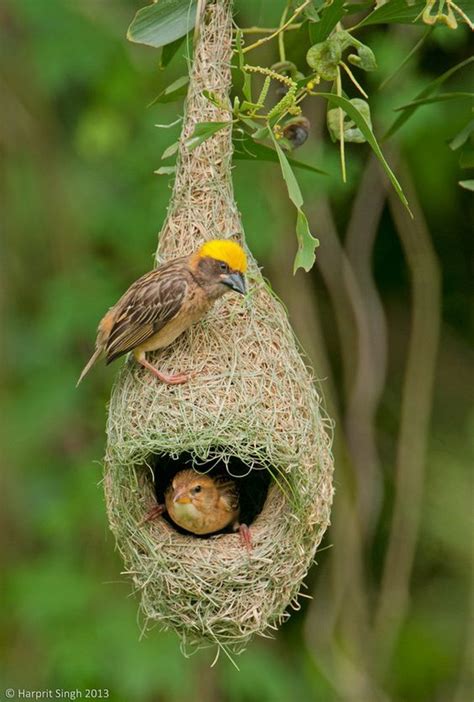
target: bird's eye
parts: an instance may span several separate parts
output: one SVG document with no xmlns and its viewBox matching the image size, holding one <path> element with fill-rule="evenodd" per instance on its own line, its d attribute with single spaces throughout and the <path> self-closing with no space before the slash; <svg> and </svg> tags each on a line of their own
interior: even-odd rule
<svg viewBox="0 0 474 702">
<path fill-rule="evenodd" d="M 201 492 L 202 488 L 200 485 L 198 485 L 194 488 L 193 492 L 196 493 L 197 493 Z"/>
<path fill-rule="evenodd" d="M 219 264 L 219 267 L 222 272 L 228 272 L 229 268 L 227 264 L 226 263 L 221 261 Z"/>
</svg>

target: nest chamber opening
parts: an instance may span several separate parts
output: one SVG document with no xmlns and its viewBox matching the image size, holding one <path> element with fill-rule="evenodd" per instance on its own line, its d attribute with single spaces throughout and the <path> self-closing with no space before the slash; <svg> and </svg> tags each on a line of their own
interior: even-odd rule
<svg viewBox="0 0 474 702">
<path fill-rule="evenodd" d="M 153 455 L 147 461 L 147 468 L 144 473 L 145 482 L 151 480 L 153 493 L 158 504 L 163 504 L 166 490 L 177 473 L 185 469 L 194 469 L 196 472 L 214 477 L 229 477 L 236 482 L 239 497 L 240 521 L 250 527 L 263 509 L 268 493 L 271 480 L 271 476 L 266 469 L 257 465 L 249 466 L 237 456 L 233 455 L 226 456 L 225 461 L 222 457 L 223 450 L 221 446 L 217 452 L 217 458 L 211 458 L 197 463 L 190 452 L 183 452 L 177 455 L 172 455 L 164 453 Z M 162 517 L 173 529 L 182 534 L 187 534 L 200 539 L 208 539 L 214 536 L 233 532 L 231 526 L 221 530 L 205 535 L 192 534 L 172 521 L 166 512 Z"/>
</svg>

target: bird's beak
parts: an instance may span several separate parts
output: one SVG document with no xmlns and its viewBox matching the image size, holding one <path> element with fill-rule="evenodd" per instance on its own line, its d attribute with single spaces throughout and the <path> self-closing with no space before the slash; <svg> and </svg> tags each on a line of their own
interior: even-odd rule
<svg viewBox="0 0 474 702">
<path fill-rule="evenodd" d="M 235 291 L 243 295 L 246 293 L 246 286 L 244 277 L 242 273 L 236 272 L 222 278 L 222 283 L 226 285 Z"/>
<path fill-rule="evenodd" d="M 186 491 L 179 491 L 174 495 L 173 500 L 174 503 L 183 504 L 190 504 L 191 500 L 189 496 Z"/>
</svg>

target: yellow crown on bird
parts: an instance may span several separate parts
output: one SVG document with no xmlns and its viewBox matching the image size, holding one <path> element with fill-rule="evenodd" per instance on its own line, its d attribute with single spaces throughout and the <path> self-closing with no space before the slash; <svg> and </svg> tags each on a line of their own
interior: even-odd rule
<svg viewBox="0 0 474 702">
<path fill-rule="evenodd" d="M 225 262 L 231 269 L 245 274 L 247 267 L 247 257 L 242 247 L 236 241 L 221 239 L 214 239 L 204 243 L 200 248 L 198 252 L 199 257 L 208 257 Z"/>
</svg>

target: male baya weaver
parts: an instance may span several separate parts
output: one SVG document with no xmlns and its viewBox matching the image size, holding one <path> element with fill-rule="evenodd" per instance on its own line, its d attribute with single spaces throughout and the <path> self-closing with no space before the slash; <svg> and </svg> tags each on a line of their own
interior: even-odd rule
<svg viewBox="0 0 474 702">
<path fill-rule="evenodd" d="M 217 300 L 230 290 L 243 294 L 246 290 L 244 274 L 247 267 L 246 254 L 239 244 L 230 240 L 215 239 L 205 243 L 194 253 L 165 263 L 135 281 L 113 307 L 108 311 L 99 324 L 95 351 L 81 373 L 77 386 L 100 357 L 105 355 L 107 364 L 132 350 L 137 362 L 148 370 L 161 381 L 170 384 L 185 383 L 190 377 L 189 373 L 166 375 L 153 366 L 146 358 L 147 352 L 167 347 L 183 332 L 203 317 Z"/>
</svg>

